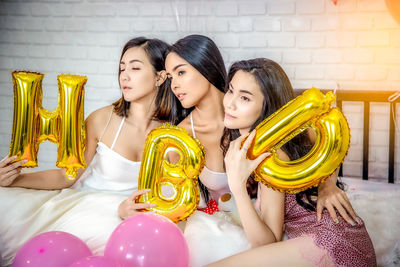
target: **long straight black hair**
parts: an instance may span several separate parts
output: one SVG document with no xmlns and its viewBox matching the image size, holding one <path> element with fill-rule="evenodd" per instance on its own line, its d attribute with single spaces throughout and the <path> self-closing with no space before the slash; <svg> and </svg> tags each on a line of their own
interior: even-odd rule
<svg viewBox="0 0 400 267">
<path fill-rule="evenodd" d="M 228 80 L 226 90 L 228 90 L 229 84 L 236 72 L 240 70 L 252 74 L 256 81 L 264 97 L 263 107 L 260 115 L 251 128 L 252 131 L 257 125 L 291 100 L 295 98 L 292 86 L 289 79 L 283 69 L 275 62 L 271 60 L 263 58 L 255 58 L 257 59 L 246 60 L 235 62 L 231 67 L 228 74 Z M 308 153 L 312 146 L 306 130 L 293 138 L 281 147 L 291 160 L 299 159 Z M 318 189 L 314 187 L 296 194 L 296 199 L 299 204 L 308 210 L 315 211 L 316 203 L 312 196 L 318 196 Z M 230 141 L 234 140 L 241 135 L 238 129 L 229 129 L 225 128 L 223 136 L 221 140 L 221 147 L 225 156 L 228 149 Z M 247 190 L 251 197 L 256 197 L 258 187 L 253 175 L 250 175 L 247 185 Z M 342 183 L 338 182 L 338 186 L 343 189 Z"/>
<path fill-rule="evenodd" d="M 222 56 L 216 44 L 209 37 L 201 35 L 189 35 L 175 42 L 168 50 L 167 54 L 172 53 L 176 53 L 177 55 L 185 60 L 198 71 L 213 85 L 220 91 L 224 92 L 226 78 L 227 74 Z M 170 91 L 164 96 L 166 100 L 160 108 L 160 111 L 166 114 L 170 114 L 172 124 L 177 124 L 189 115 L 194 107 L 184 109 L 179 101 L 171 91 Z"/>
<path fill-rule="evenodd" d="M 167 54 L 174 53 L 185 60 L 198 71 L 213 85 L 220 91 L 224 92 L 227 74 L 222 56 L 216 44 L 209 37 L 201 35 L 189 35 L 179 40 L 169 48 Z M 163 96 L 164 100 L 158 110 L 158 113 L 164 114 L 168 114 L 171 123 L 176 125 L 189 115 L 194 108 L 184 108 L 170 89 Z M 200 188 L 205 200 L 207 204 L 210 197 L 207 188 L 199 181 Z"/>
<path fill-rule="evenodd" d="M 130 40 L 125 44 L 122 50 L 120 60 L 121 61 L 123 56 L 128 49 L 135 47 L 139 47 L 143 48 L 148 57 L 150 62 L 153 67 L 155 72 L 165 70 L 165 61 L 166 53 L 170 46 L 165 42 L 161 40 L 157 39 L 150 39 L 143 37 L 138 37 Z M 161 111 L 159 107 L 161 106 L 165 99 L 165 95 L 170 89 L 170 81 L 166 81 L 158 87 L 158 91 L 156 97 L 155 104 L 157 108 L 154 115 L 154 119 L 162 121 L 166 121 L 170 119 L 170 114 Z M 125 100 L 123 95 L 119 100 L 113 103 L 115 112 L 120 116 L 128 117 L 128 111 L 130 107 L 130 103 Z M 118 78 L 120 77 L 121 71 L 119 67 L 118 72 Z"/>
</svg>

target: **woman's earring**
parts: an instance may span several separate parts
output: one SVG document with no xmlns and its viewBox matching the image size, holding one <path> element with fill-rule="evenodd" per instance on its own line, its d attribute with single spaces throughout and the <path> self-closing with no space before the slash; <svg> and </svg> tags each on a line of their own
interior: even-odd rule
<svg viewBox="0 0 400 267">
<path fill-rule="evenodd" d="M 159 86 L 157 84 L 156 86 L 156 90 L 159 90 Z"/>
</svg>

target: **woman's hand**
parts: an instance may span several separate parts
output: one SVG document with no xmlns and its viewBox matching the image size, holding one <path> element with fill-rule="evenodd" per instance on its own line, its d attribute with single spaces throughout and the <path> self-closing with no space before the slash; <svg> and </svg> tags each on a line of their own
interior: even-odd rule
<svg viewBox="0 0 400 267">
<path fill-rule="evenodd" d="M 5 187 L 6 187 L 12 184 L 14 180 L 18 177 L 21 171 L 21 165 L 25 164 L 28 160 L 20 160 L 10 164 L 10 162 L 11 162 L 17 158 L 17 156 L 8 157 L 8 156 L 1 160 L 0 163 L 0 186 Z"/>
<path fill-rule="evenodd" d="M 142 190 L 136 191 L 119 205 L 118 212 L 120 218 L 124 220 L 144 210 L 145 209 L 147 209 L 158 206 L 156 204 L 142 203 L 136 203 L 137 198 L 146 193 L 150 192 L 152 190 L 148 189 L 146 189 Z"/>
<path fill-rule="evenodd" d="M 231 191 L 234 194 L 242 190 L 246 190 L 246 184 L 248 179 L 252 172 L 256 169 L 259 164 L 267 158 L 270 154 L 269 152 L 262 154 L 255 159 L 254 160 L 250 160 L 246 158 L 247 151 L 253 140 L 255 136 L 255 129 L 250 134 L 242 136 L 231 142 L 228 150 L 226 155 L 224 159 L 227 174 L 228 178 L 228 183 Z M 243 144 L 242 148 L 240 148 L 242 141 L 248 136 L 247 140 Z"/>
<path fill-rule="evenodd" d="M 320 221 L 322 217 L 322 213 L 325 208 L 327 209 L 332 219 L 337 223 L 339 222 L 337 216 L 335 208 L 343 218 L 345 220 L 350 224 L 354 226 L 357 223 L 361 223 L 357 216 L 345 192 L 336 186 L 337 175 L 337 171 L 323 183 L 319 185 L 318 189 L 317 212 L 317 220 Z"/>
</svg>

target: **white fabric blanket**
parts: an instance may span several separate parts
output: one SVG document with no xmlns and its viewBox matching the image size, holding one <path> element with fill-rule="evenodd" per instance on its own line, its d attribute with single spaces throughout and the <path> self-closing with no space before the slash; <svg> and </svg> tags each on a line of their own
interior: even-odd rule
<svg viewBox="0 0 400 267">
<path fill-rule="evenodd" d="M 117 213 L 118 206 L 127 196 L 96 192 L 82 191 L 71 189 L 56 190 L 52 191 L 17 188 L 0 188 L 0 250 L 3 261 L 3 265 L 9 265 L 20 247 L 27 241 L 34 236 L 41 233 L 49 231 L 63 231 L 68 232 L 78 237 L 86 243 L 95 255 L 102 255 L 107 241 L 112 232 L 121 221 Z"/>
<path fill-rule="evenodd" d="M 368 232 L 373 243 L 377 258 L 378 266 L 400 266 L 400 184 L 390 184 L 382 182 L 364 181 L 360 179 L 348 178 L 344 178 L 343 181 L 347 186 L 347 194 L 356 212 L 364 221 Z"/>
<path fill-rule="evenodd" d="M 115 228 L 121 221 L 118 216 L 117 209 L 120 202 L 124 200 L 126 196 L 96 192 L 82 191 L 71 189 L 48 191 L 17 188 L 0 188 L 0 251 L 4 266 L 11 264 L 13 258 L 20 247 L 31 238 L 40 233 L 50 231 L 65 231 L 75 235 L 85 242 L 95 255 L 102 255 L 108 239 Z M 348 186 L 347 193 L 357 213 L 365 222 L 375 248 L 379 266 L 400 266 L 400 229 L 398 225 L 400 221 L 400 185 L 395 185 L 350 179 L 343 179 Z M 249 245 L 242 229 L 231 223 L 221 213 L 211 216 L 197 211 L 193 216 L 188 219 L 185 235 L 188 242 L 191 255 L 191 266 L 200 266 L 205 263 L 248 249 Z"/>
</svg>

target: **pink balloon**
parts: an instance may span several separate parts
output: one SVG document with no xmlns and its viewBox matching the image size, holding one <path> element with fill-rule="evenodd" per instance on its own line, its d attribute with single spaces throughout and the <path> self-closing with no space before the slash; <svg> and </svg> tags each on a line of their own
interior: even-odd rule
<svg viewBox="0 0 400 267">
<path fill-rule="evenodd" d="M 116 261 L 112 259 L 107 258 L 103 256 L 88 256 L 90 257 L 86 257 L 75 262 L 71 265 L 68 267 L 120 267 L 123 265 L 121 265 Z"/>
<path fill-rule="evenodd" d="M 67 267 L 74 262 L 84 257 L 92 255 L 91 251 L 85 243 L 77 237 L 68 233 L 60 231 L 50 231 L 37 235 L 24 244 L 19 250 L 16 255 L 13 262 L 12 267 L 55 267 L 53 266 L 61 267 L 65 266 Z"/>
<path fill-rule="evenodd" d="M 158 267 L 166 266 L 183 267 L 188 266 L 189 260 L 189 255 L 187 243 L 180 229 L 172 222 L 168 219 L 162 216 L 149 213 L 141 213 L 125 220 L 114 230 L 107 243 L 104 256 L 117 260 L 125 266 L 135 266 Z"/>
</svg>

